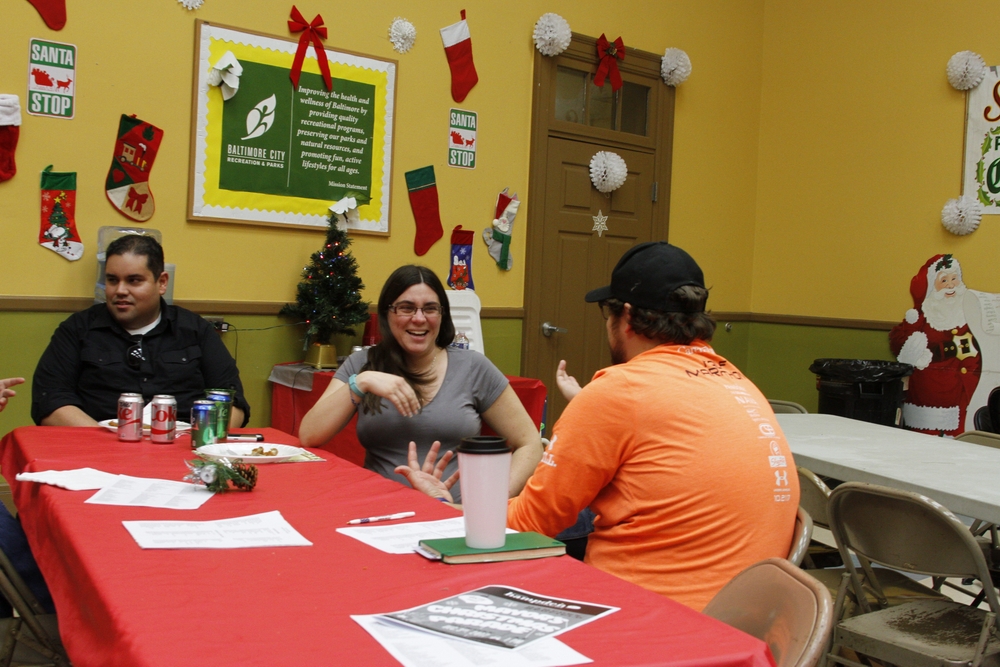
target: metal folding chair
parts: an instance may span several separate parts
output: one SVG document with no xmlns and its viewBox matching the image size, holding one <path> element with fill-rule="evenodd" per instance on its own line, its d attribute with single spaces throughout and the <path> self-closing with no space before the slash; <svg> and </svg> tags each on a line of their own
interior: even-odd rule
<svg viewBox="0 0 1000 667">
<path fill-rule="evenodd" d="M 715 595 L 705 608 L 703 613 L 762 640 L 767 643 L 778 667 L 812 667 L 821 658 L 829 640 L 832 624 L 831 620 L 832 606 L 830 595 L 824 587 L 795 566 L 785 560 L 773 558 L 749 566 L 735 577 Z"/>
<path fill-rule="evenodd" d="M 808 512 L 801 507 L 798 508 L 792 542 L 787 560 L 792 564 L 796 566 L 800 566 L 807 554 L 811 540 L 813 531 L 813 522 Z"/>
<path fill-rule="evenodd" d="M 48 614 L 16 570 L 4 551 L 0 548 L 0 592 L 14 610 L 14 616 L 0 621 L 0 667 L 7 667 L 11 665 L 66 666 L 70 664 L 59 638 L 58 628 L 55 614 Z"/>
<path fill-rule="evenodd" d="M 859 666 L 857 662 L 837 654 L 842 647 L 881 662 L 914 667 L 995 664 L 1000 660 L 1000 636 L 995 625 L 1000 604 L 981 550 L 966 526 L 941 505 L 922 495 L 880 486 L 851 482 L 840 486 L 832 492 L 828 508 L 832 531 L 844 558 L 848 572 L 838 593 L 834 614 L 843 602 L 848 586 L 852 587 L 864 613 L 837 623 L 828 659 L 841 664 Z M 878 580 L 872 574 L 871 562 L 902 571 L 938 577 L 976 577 L 982 584 L 989 611 L 946 599 L 912 601 L 892 607 L 886 606 Z M 861 589 L 866 584 L 875 591 L 879 605 L 871 605 Z M 857 555 L 861 567 L 855 566 L 850 557 L 851 551 Z"/>
<path fill-rule="evenodd" d="M 808 412 L 804 406 L 795 402 L 779 400 L 768 400 L 774 414 L 808 414 Z"/>
</svg>

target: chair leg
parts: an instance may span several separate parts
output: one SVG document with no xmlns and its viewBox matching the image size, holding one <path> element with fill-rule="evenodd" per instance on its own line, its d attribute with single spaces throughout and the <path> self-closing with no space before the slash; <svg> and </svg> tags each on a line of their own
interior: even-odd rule
<svg viewBox="0 0 1000 667">
<path fill-rule="evenodd" d="M 21 623 L 21 618 L 11 617 L 7 625 L 7 629 L 4 633 L 2 646 L 0 644 L 0 667 L 9 667 L 13 656 L 17 641 L 17 636 Z"/>
<path fill-rule="evenodd" d="M 976 653 L 971 667 L 979 667 L 983 657 L 988 640 L 996 620 L 996 615 L 992 611 L 987 613 L 986 618 L 984 621 L 977 647 Z"/>
</svg>

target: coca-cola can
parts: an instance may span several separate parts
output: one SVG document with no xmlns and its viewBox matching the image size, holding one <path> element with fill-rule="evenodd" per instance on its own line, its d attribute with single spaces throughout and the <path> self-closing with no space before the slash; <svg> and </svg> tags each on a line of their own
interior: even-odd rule
<svg viewBox="0 0 1000 667">
<path fill-rule="evenodd" d="M 169 444 L 174 442 L 176 432 L 177 410 L 177 401 L 173 395 L 155 395 L 151 403 L 151 442 L 159 444 Z"/>
<path fill-rule="evenodd" d="M 142 395 L 137 393 L 122 393 L 118 401 L 118 414 L 117 423 L 118 437 L 120 441 L 137 442 L 141 441 L 143 436 L 143 426 L 142 422 L 144 403 Z"/>
</svg>

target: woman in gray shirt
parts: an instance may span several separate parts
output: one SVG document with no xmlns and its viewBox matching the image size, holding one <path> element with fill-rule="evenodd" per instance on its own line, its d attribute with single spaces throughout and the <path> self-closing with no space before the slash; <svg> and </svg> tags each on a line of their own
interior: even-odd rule
<svg viewBox="0 0 1000 667">
<path fill-rule="evenodd" d="M 445 480 L 457 470 L 457 462 L 451 459 L 451 451 L 463 437 L 479 434 L 482 420 L 507 440 L 513 452 L 509 493 L 517 496 L 541 458 L 542 449 L 539 433 L 503 374 L 481 353 L 449 347 L 455 335 L 446 293 L 438 277 L 427 267 L 410 265 L 399 268 L 389 277 L 380 294 L 377 308 L 382 342 L 367 351 L 354 353 L 341 365 L 324 394 L 302 420 L 298 435 L 304 446 L 318 446 L 328 441 L 358 412 L 357 437 L 366 450 L 365 467 L 404 484 L 406 478 L 393 472 L 397 466 L 407 464 L 408 445 L 415 442 L 420 461 L 435 443 L 448 452 Z M 451 491 L 456 503 L 461 501 L 458 484 Z"/>
</svg>

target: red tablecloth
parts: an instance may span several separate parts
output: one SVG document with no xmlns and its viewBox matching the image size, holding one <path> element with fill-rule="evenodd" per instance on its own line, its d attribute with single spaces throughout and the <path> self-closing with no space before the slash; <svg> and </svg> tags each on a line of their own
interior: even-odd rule
<svg viewBox="0 0 1000 667">
<path fill-rule="evenodd" d="M 312 375 L 312 390 L 297 389 L 272 381 L 272 401 L 271 426 L 289 434 L 297 436 L 299 426 L 303 417 L 321 397 L 335 374 L 331 371 L 314 371 L 310 369 L 305 371 Z M 541 426 L 545 411 L 547 393 L 545 385 L 538 379 L 510 376 L 506 376 L 537 428 Z M 356 436 L 356 414 L 345 428 L 320 448 L 363 467 L 365 453 Z M 485 423 L 482 430 L 484 434 L 494 434 Z"/>
<path fill-rule="evenodd" d="M 764 643 L 662 597 L 565 557 L 534 561 L 450 566 L 414 555 L 389 555 L 335 532 L 351 518 L 414 510 L 418 521 L 454 517 L 455 510 L 324 452 L 325 462 L 262 465 L 257 490 L 216 495 L 198 510 L 186 511 L 83 504 L 93 491 L 74 492 L 47 485 L 16 482 L 16 472 L 85 467 L 140 476 L 180 479 L 185 473 L 183 461 L 192 457 L 187 437 L 171 445 L 119 443 L 115 434 L 98 428 L 31 427 L 16 429 L 0 442 L 0 464 L 11 485 L 27 536 L 55 600 L 64 643 L 75 667 L 211 665 L 397 665 L 396 661 L 348 616 L 399 610 L 489 584 L 511 585 L 536 592 L 622 607 L 620 612 L 559 636 L 561 640 L 602 665 L 738 665 L 766 667 L 774 665 Z M 141 550 L 121 524 L 122 520 L 208 520 L 242 516 L 277 509 L 314 546 L 228 550 Z M 295 443 L 295 439 L 272 429 L 263 429 L 269 442 Z"/>
</svg>

